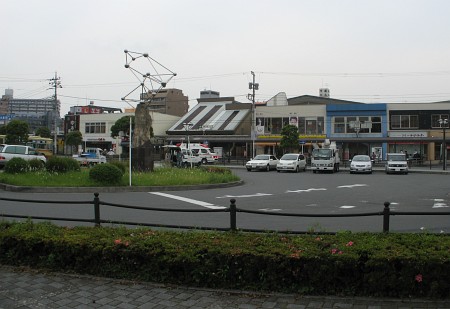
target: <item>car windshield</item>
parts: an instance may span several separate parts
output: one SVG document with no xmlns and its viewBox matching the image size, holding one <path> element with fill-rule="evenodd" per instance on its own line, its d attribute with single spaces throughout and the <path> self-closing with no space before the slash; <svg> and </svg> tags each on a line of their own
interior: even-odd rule
<svg viewBox="0 0 450 309">
<path fill-rule="evenodd" d="M 298 156 L 299 155 L 293 154 L 286 154 L 282 156 L 281 159 L 282 160 L 297 160 Z"/>
<path fill-rule="evenodd" d="M 269 160 L 269 157 L 271 156 L 267 155 L 258 155 L 252 160 Z"/>
<path fill-rule="evenodd" d="M 404 154 L 397 154 L 395 155 L 389 155 L 388 158 L 389 161 L 406 161 L 406 158 Z"/>
<path fill-rule="evenodd" d="M 365 162 L 366 162 L 370 161 L 370 157 L 365 155 L 357 155 L 359 156 L 354 156 L 352 161 Z"/>
<path fill-rule="evenodd" d="M 330 149 L 313 149 L 313 153 L 312 154 L 315 159 L 323 158 L 326 159 L 331 157 L 332 155 L 332 150 Z"/>
</svg>

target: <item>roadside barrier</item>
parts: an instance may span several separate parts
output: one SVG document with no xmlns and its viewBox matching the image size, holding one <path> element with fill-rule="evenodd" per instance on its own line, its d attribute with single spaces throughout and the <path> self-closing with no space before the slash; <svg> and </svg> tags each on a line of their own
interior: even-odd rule
<svg viewBox="0 0 450 309">
<path fill-rule="evenodd" d="M 311 231 L 295 231 L 291 230 L 287 231 L 275 230 L 247 229 L 238 227 L 237 222 L 237 213 L 244 213 L 256 215 L 275 216 L 303 217 L 326 218 L 360 217 L 379 216 L 383 217 L 382 227 L 382 231 L 386 233 L 390 231 L 390 216 L 422 216 L 426 215 L 435 216 L 450 215 L 450 211 L 444 212 L 406 212 L 390 211 L 390 202 L 385 202 L 383 210 L 378 212 L 342 214 L 315 214 L 285 213 L 265 211 L 250 210 L 237 207 L 235 199 L 231 199 L 229 207 L 221 209 L 183 209 L 152 207 L 146 207 L 127 205 L 100 201 L 99 193 L 94 193 L 94 200 L 76 201 L 35 200 L 8 198 L 0 197 L 0 200 L 21 203 L 62 204 L 93 205 L 94 219 L 41 216 L 20 215 L 8 214 L 0 212 L 0 217 L 5 218 L 15 218 L 41 220 L 63 221 L 91 223 L 98 227 L 102 224 L 109 224 L 156 227 L 160 228 L 208 230 L 225 231 L 234 231 L 255 232 L 259 233 L 266 232 L 272 232 L 296 234 L 307 234 Z M 170 212 L 201 213 L 229 213 L 229 227 L 223 228 L 218 227 L 196 226 L 173 225 L 153 223 L 142 223 L 127 221 L 109 220 L 101 219 L 101 206 L 147 211 Z M 314 231 L 315 234 L 335 234 L 335 232 L 320 232 Z"/>
</svg>

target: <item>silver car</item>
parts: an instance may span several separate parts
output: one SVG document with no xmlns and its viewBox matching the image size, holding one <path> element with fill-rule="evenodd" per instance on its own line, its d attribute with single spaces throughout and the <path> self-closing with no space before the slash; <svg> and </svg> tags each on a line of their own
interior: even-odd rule
<svg viewBox="0 0 450 309">
<path fill-rule="evenodd" d="M 301 170 L 306 171 L 306 160 L 304 155 L 303 154 L 293 153 L 287 153 L 289 154 L 284 154 L 280 159 L 278 164 L 277 165 L 277 172 L 286 171 L 298 172 Z"/>
<path fill-rule="evenodd" d="M 351 161 L 350 166 L 350 173 L 367 173 L 371 174 L 372 172 L 372 162 L 371 158 L 367 155 L 355 155 Z"/>
<path fill-rule="evenodd" d="M 251 160 L 246 163 L 246 168 L 248 171 L 257 170 L 263 170 L 268 171 L 276 169 L 277 165 L 279 161 L 274 155 L 264 154 L 262 155 L 258 155 L 256 156 Z"/>
</svg>

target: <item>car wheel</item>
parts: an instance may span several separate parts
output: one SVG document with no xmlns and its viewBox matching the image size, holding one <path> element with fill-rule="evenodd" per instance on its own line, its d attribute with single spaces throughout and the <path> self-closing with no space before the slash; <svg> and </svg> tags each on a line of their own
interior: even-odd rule
<svg viewBox="0 0 450 309">
<path fill-rule="evenodd" d="M 277 170 L 278 173 L 280 173 L 280 170 Z"/>
<path fill-rule="evenodd" d="M 299 173 L 300 169 L 299 166 L 297 166 L 295 172 L 298 173 Z"/>
<path fill-rule="evenodd" d="M 250 172 L 251 170 L 251 168 L 247 168 L 247 171 Z"/>
<path fill-rule="evenodd" d="M 270 171 L 270 166 L 269 163 L 266 167 L 266 171 Z"/>
<path fill-rule="evenodd" d="M 208 159 L 204 158 L 201 160 L 201 164 L 207 164 L 207 160 Z"/>
<path fill-rule="evenodd" d="M 303 172 L 306 172 L 306 164 L 303 168 Z"/>
<path fill-rule="evenodd" d="M 314 170 L 313 169 L 313 173 L 316 173 L 318 171 Z"/>
</svg>

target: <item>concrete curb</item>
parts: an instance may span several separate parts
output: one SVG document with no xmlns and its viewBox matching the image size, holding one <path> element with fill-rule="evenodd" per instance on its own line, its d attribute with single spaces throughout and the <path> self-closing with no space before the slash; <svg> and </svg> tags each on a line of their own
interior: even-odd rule
<svg viewBox="0 0 450 309">
<path fill-rule="evenodd" d="M 148 192 L 171 191 L 196 190 L 200 190 L 231 187 L 242 185 L 244 182 L 241 180 L 236 182 L 226 183 L 195 185 L 173 186 L 150 186 L 104 187 L 43 187 L 21 186 L 17 186 L 0 183 L 0 190 L 14 192 L 39 193 L 109 193 L 132 192 Z"/>
</svg>

